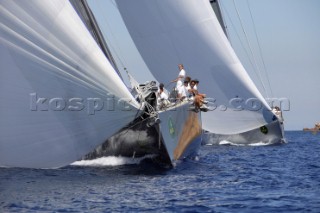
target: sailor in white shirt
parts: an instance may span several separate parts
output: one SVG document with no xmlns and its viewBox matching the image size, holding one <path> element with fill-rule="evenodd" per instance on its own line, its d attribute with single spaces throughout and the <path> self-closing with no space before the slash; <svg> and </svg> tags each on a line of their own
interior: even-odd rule
<svg viewBox="0 0 320 213">
<path fill-rule="evenodd" d="M 195 84 L 193 89 L 197 90 L 198 88 L 197 87 L 199 83 L 199 80 L 198 79 L 194 79 Z"/>
<path fill-rule="evenodd" d="M 165 107 L 170 103 L 168 99 L 168 95 L 166 93 L 164 88 L 164 84 L 162 83 L 160 83 L 158 92 L 157 97 L 158 110 L 159 108 L 160 110 L 164 108 Z"/>
<path fill-rule="evenodd" d="M 178 99 L 183 100 L 187 97 L 189 93 L 188 92 L 189 82 L 185 80 L 184 83 L 184 85 L 179 87 L 178 90 Z"/>
<path fill-rule="evenodd" d="M 179 90 L 179 87 L 183 86 L 184 79 L 186 75 L 186 72 L 185 72 L 183 64 L 179 64 L 178 67 L 180 71 L 178 77 L 174 80 L 170 82 L 177 82 L 176 87 L 177 90 Z"/>
</svg>

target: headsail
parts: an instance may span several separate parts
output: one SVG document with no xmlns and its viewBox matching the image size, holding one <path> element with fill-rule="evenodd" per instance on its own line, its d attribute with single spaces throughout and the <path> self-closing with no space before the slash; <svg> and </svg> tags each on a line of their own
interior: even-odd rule
<svg viewBox="0 0 320 213">
<path fill-rule="evenodd" d="M 86 28 L 68 0 L 45 1 L 41 0 L 19 1 L 5 0 L 0 2 L 0 62 L 1 66 L 0 79 L 0 107 L 1 111 L 0 126 L 0 166 L 34 167 L 41 168 L 58 167 L 66 165 L 80 158 L 102 143 L 109 137 L 134 119 L 137 111 L 132 109 L 139 108 L 138 104 L 134 99 L 108 61 Z"/>
<path fill-rule="evenodd" d="M 232 134 L 239 133 L 253 129 L 269 123 L 272 119 L 272 114 L 268 105 L 248 75 L 229 43 L 214 13 L 208 0 L 155 0 L 151 1 L 147 0 L 116 0 L 118 7 L 131 36 L 135 43 L 140 53 L 150 70 L 159 82 L 168 82 L 177 76 L 177 64 L 183 63 L 187 73 L 187 75 L 200 80 L 200 91 L 209 97 L 214 99 L 215 110 L 208 112 L 202 116 L 203 122 L 203 128 L 214 133 L 225 134 Z"/>
<path fill-rule="evenodd" d="M 86 0 L 69 0 L 84 23 L 94 39 L 95 39 L 97 43 L 100 47 L 103 52 L 108 59 L 111 64 L 120 77 L 121 79 L 122 77 L 120 71 L 119 71 L 113 56 L 112 55 L 110 50 L 104 38 L 96 20 Z"/>
</svg>

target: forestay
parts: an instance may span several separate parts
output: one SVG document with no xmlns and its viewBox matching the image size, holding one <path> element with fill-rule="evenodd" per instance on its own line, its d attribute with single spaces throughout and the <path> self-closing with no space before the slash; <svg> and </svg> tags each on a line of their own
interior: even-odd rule
<svg viewBox="0 0 320 213">
<path fill-rule="evenodd" d="M 87 30 L 69 2 L 65 0 L 45 1 L 41 0 L 23 1 L 3 0 L 0 4 L 0 63 L 1 67 L 0 78 L 0 107 L 1 111 L 0 126 L 0 166 L 7 166 L 48 168 L 64 166 L 80 158 L 134 119 L 139 106 L 103 54 Z"/>
<path fill-rule="evenodd" d="M 272 115 L 269 107 L 240 62 L 221 28 L 208 0 L 137 0 L 133 1 L 129 0 L 116 0 L 117 4 L 125 23 L 136 46 L 150 70 L 159 82 L 168 83 L 178 75 L 178 71 L 177 64 L 183 63 L 188 76 L 200 80 L 199 90 L 208 96 L 214 104 L 215 110 L 203 114 L 203 128 L 214 133 L 227 134 L 232 134 L 244 132 L 264 125 L 271 121 Z"/>
</svg>

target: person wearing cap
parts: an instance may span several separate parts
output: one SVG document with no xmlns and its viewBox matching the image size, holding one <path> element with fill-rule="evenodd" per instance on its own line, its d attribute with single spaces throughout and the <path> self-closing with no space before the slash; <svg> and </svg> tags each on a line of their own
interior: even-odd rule
<svg viewBox="0 0 320 213">
<path fill-rule="evenodd" d="M 159 89 L 157 95 L 157 101 L 158 109 L 162 109 L 170 103 L 168 99 L 168 96 L 164 90 L 164 84 L 162 83 L 159 84 Z"/>
</svg>

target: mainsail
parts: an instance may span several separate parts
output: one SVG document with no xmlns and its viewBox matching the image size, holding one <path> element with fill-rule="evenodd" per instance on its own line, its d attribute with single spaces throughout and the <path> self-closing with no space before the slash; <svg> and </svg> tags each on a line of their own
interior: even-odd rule
<svg viewBox="0 0 320 213">
<path fill-rule="evenodd" d="M 82 157 L 135 118 L 139 106 L 128 90 L 88 31 L 69 1 L 65 0 L 46 1 L 40 0 L 19 1 L 3 0 L 0 4 L 0 62 L 1 66 L 0 79 L 0 107 L 1 111 L 0 126 L 0 166 L 33 167 L 44 168 L 64 166 Z"/>
<path fill-rule="evenodd" d="M 236 55 L 224 33 L 216 17 L 208 0 L 152 0 L 137 0 L 133 1 L 129 0 L 116 0 L 120 12 L 136 46 L 148 67 L 158 81 L 166 83 L 173 79 L 177 74 L 177 64 L 182 63 L 186 69 L 187 75 L 200 80 L 200 84 L 199 88 L 201 92 L 207 94 L 213 104 L 214 110 L 206 113 L 202 116 L 203 122 L 203 128 L 213 133 L 224 134 L 233 134 L 245 132 L 262 126 L 271 122 L 273 116 L 268 105 L 250 78 Z"/>
</svg>

